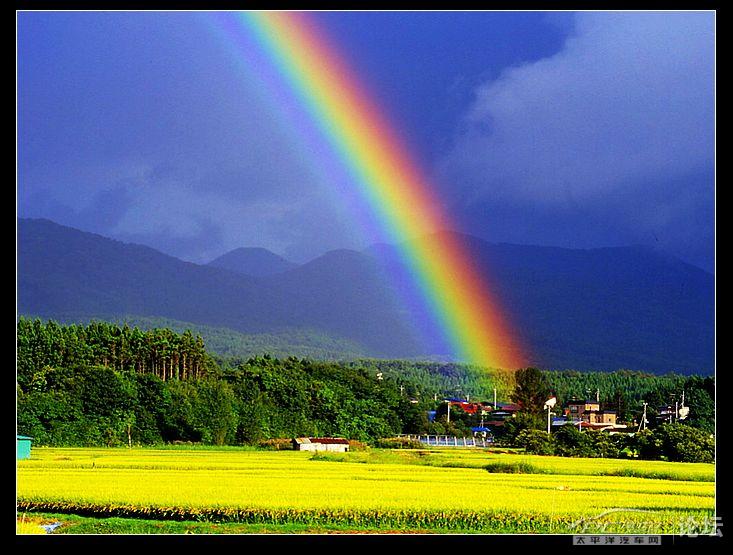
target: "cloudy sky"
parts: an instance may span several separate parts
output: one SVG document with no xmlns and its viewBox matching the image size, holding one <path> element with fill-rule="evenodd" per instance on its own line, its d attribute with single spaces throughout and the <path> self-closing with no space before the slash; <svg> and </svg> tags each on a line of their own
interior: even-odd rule
<svg viewBox="0 0 733 555">
<path fill-rule="evenodd" d="M 458 230 L 492 241 L 586 248 L 635 244 L 653 245 L 712 272 L 714 265 L 714 14 L 710 12 L 591 12 L 373 13 L 318 13 L 313 16 L 366 85 L 419 164 L 432 179 Z M 40 217 L 122 240 L 143 243 L 187 260 L 202 263 L 239 246 L 263 246 L 299 262 L 334 248 L 362 248 L 378 238 L 354 225 L 354 215 L 317 159 L 307 158 L 241 53 L 200 13 L 25 12 L 18 14 L 18 212 L 21 217 Z"/>
</svg>

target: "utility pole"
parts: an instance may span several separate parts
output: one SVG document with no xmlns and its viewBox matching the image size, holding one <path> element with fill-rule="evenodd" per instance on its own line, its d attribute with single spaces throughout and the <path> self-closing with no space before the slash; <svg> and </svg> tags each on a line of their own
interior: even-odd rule
<svg viewBox="0 0 733 555">
<path fill-rule="evenodd" d="M 647 409 L 648 403 L 645 402 L 644 404 L 643 419 L 643 430 L 647 429 L 646 428 L 647 422 Z"/>
<path fill-rule="evenodd" d="M 644 402 L 643 403 L 643 413 L 639 427 L 638 431 L 644 430 L 646 429 L 647 415 L 647 407 L 648 403 Z"/>
<path fill-rule="evenodd" d="M 448 400 L 446 400 L 447 404 L 447 421 L 449 424 L 450 420 L 450 401 Z"/>
<path fill-rule="evenodd" d="M 548 435 L 549 435 L 551 431 L 550 427 L 551 427 L 550 417 L 551 413 L 551 408 L 548 404 L 547 407 L 547 431 Z"/>
<path fill-rule="evenodd" d="M 685 406 L 685 401 L 684 396 L 685 398 L 684 390 L 682 391 L 681 402 L 679 408 L 678 416 L 678 420 L 683 420 L 688 417 L 689 412 L 689 408 Z"/>
<path fill-rule="evenodd" d="M 672 397 L 675 401 L 675 415 L 671 414 L 671 411 L 667 411 L 669 412 L 668 417 L 668 421 L 670 424 L 674 421 L 676 421 L 677 403 L 676 394 L 672 394 Z M 671 408 L 671 405 L 668 406 Z"/>
</svg>

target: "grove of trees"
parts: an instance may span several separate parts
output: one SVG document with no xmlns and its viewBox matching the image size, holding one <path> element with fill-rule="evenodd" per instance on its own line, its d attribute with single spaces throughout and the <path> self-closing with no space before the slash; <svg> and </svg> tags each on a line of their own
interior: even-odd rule
<svg viewBox="0 0 733 555">
<path fill-rule="evenodd" d="M 201 442 L 216 445 L 254 443 L 265 439 L 308 435 L 338 435 L 359 440 L 370 440 L 416 430 L 425 417 L 391 378 L 379 380 L 365 368 L 290 358 L 282 360 L 264 356 L 233 364 L 218 365 L 206 352 L 201 339 L 163 329 L 144 331 L 102 323 L 65 326 L 21 319 L 18 324 L 17 385 L 17 432 L 32 436 L 39 445 L 90 445 L 151 444 L 167 442 Z"/>
<path fill-rule="evenodd" d="M 17 325 L 17 431 L 34 438 L 35 444 L 67 446 L 155 444 L 185 442 L 225 445 L 257 444 L 272 439 L 299 436 L 339 436 L 371 443 L 400 434 L 470 435 L 481 417 L 452 406 L 449 421 L 444 397 L 470 396 L 472 401 L 491 400 L 495 388 L 499 401 L 514 401 L 523 409 L 495 432 L 500 441 L 538 453 L 571 456 L 637 456 L 675 460 L 710 460 L 714 451 L 714 379 L 708 376 L 661 376 L 625 371 L 611 373 L 549 372 L 528 368 L 512 373 L 450 363 L 378 360 L 366 359 L 347 362 L 325 362 L 294 358 L 277 359 L 267 355 L 242 360 L 213 357 L 206 351 L 202 337 L 161 328 L 147 330 L 102 322 L 69 325 L 19 318 Z M 655 425 L 654 409 L 684 390 L 691 413 L 684 423 L 661 425 L 633 437 L 581 432 L 568 425 L 548 436 L 542 406 L 552 391 L 560 403 L 572 397 L 584 397 L 598 389 L 606 407 L 618 409 L 621 421 L 639 418 L 640 399 L 649 403 L 649 419 Z M 435 418 L 428 419 L 428 410 L 434 410 Z"/>
</svg>

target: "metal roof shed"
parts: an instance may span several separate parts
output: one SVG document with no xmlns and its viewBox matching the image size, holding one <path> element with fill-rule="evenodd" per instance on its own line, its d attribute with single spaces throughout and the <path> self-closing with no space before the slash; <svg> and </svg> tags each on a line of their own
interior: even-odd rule
<svg viewBox="0 0 733 555">
<path fill-rule="evenodd" d="M 300 437 L 292 440 L 294 450 L 307 451 L 330 451 L 345 452 L 349 450 L 349 440 L 342 438 L 337 438 L 327 437 L 323 438 L 309 437 Z"/>
</svg>

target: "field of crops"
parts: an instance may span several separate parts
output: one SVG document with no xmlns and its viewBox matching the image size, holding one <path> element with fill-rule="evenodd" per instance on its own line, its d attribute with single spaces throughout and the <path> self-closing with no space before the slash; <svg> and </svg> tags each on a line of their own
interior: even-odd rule
<svg viewBox="0 0 733 555">
<path fill-rule="evenodd" d="M 468 450 L 376 451 L 326 455 L 287 451 L 164 449 L 78 449 L 34 448 L 32 460 L 18 461 L 17 490 L 19 511 L 169 520 L 340 526 L 344 529 L 476 532 L 637 532 L 680 533 L 680 528 L 707 533 L 715 511 L 713 465 L 676 463 L 542 457 L 496 454 Z"/>
</svg>

